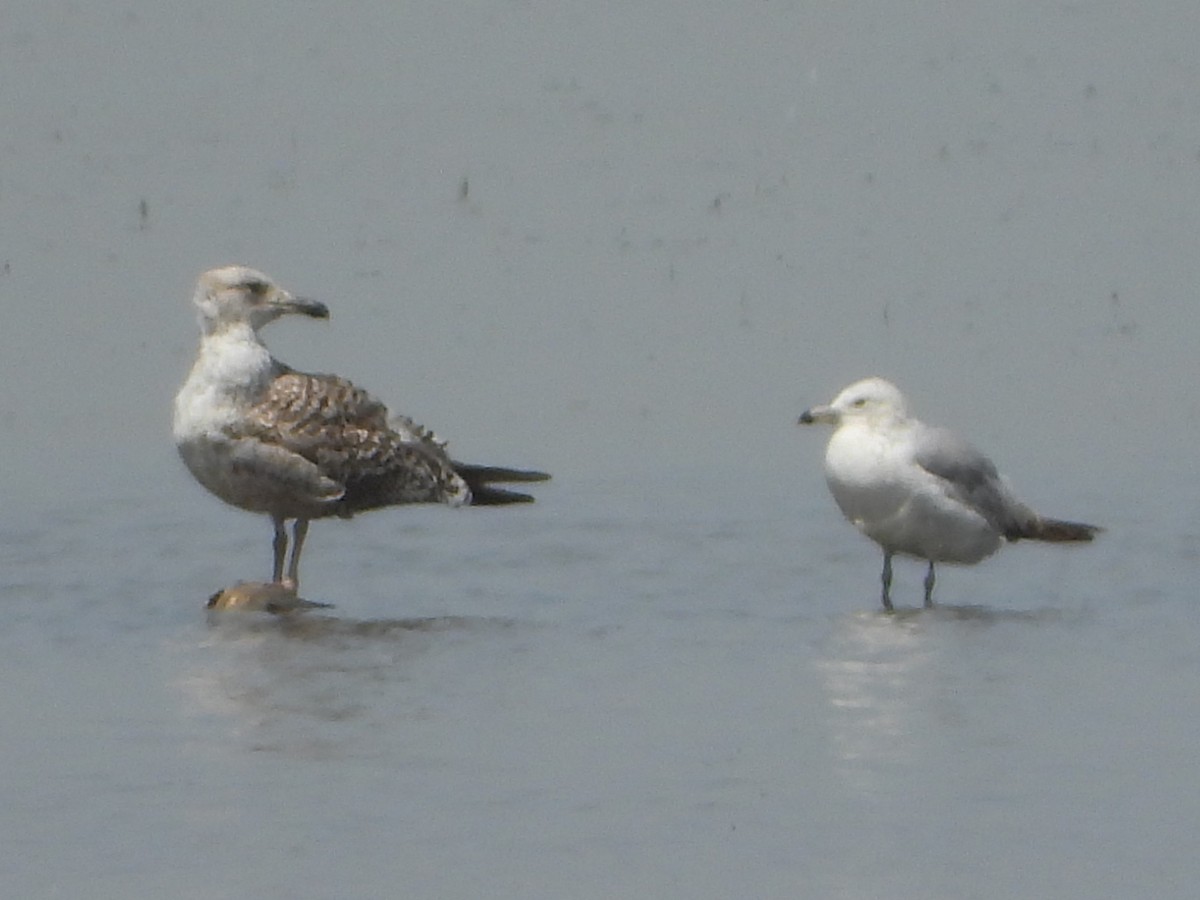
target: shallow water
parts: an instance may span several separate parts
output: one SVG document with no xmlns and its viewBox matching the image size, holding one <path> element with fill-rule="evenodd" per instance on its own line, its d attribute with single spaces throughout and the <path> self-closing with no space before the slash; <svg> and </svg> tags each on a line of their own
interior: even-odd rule
<svg viewBox="0 0 1200 900">
<path fill-rule="evenodd" d="M 942 897 L 1188 895 L 1200 867 L 1195 855 L 1198 627 L 1175 545 L 1160 546 L 1138 597 L 1113 572 L 1135 573 L 1146 561 L 1118 520 L 1097 546 L 1067 550 L 1020 545 L 973 569 L 945 569 L 938 588 L 943 607 L 885 615 L 876 608 L 878 553 L 843 523 L 826 497 L 807 508 L 781 498 L 658 481 L 660 503 L 622 498 L 616 484 L 548 484 L 538 505 L 517 510 L 404 510 L 315 525 L 306 556 L 305 594 L 338 606 L 303 618 L 205 614 L 208 593 L 268 565 L 269 524 L 208 502 L 190 502 L 188 520 L 176 521 L 183 497 L 141 497 L 138 515 L 103 516 L 109 502 L 8 530 L 0 595 L 8 623 L 0 637 L 0 744 L 7 772 L 0 832 L 8 889 L 18 896 L 326 897 L 330 896 L 575 897 L 879 896 Z M 920 603 L 922 566 L 897 565 L 897 601 Z M 219 560 L 224 582 L 189 571 Z"/>
</svg>

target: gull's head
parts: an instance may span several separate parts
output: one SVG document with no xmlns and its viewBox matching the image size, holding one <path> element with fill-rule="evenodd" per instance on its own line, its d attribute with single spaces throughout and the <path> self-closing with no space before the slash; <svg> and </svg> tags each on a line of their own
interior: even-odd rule
<svg viewBox="0 0 1200 900">
<path fill-rule="evenodd" d="M 842 390 L 830 404 L 811 407 L 799 417 L 799 424 L 827 423 L 838 426 L 848 421 L 880 422 L 907 418 L 907 407 L 905 399 L 897 387 L 883 378 L 872 377 L 858 381 Z"/>
<path fill-rule="evenodd" d="M 197 284 L 193 300 L 199 312 L 201 326 L 205 334 L 212 334 L 233 326 L 248 325 L 255 331 L 283 315 L 294 313 L 322 319 L 329 316 L 328 308 L 318 301 L 296 297 L 280 287 L 260 271 L 237 265 L 209 270 L 202 275 Z"/>
</svg>

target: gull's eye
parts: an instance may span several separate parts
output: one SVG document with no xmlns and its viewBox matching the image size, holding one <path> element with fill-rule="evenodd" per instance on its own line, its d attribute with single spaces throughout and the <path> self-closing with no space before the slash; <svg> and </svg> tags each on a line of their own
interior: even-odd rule
<svg viewBox="0 0 1200 900">
<path fill-rule="evenodd" d="M 257 280 L 245 282 L 246 289 L 253 295 L 257 297 L 260 297 L 266 294 L 268 290 L 268 286 L 265 282 Z"/>
<path fill-rule="evenodd" d="M 867 402 L 867 398 L 861 397 L 852 402 L 852 406 L 855 408 L 861 408 L 865 406 Z"/>
</svg>

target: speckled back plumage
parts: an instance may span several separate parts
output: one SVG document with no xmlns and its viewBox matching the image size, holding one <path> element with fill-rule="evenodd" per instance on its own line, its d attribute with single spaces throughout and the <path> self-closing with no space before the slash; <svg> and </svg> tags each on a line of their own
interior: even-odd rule
<svg viewBox="0 0 1200 900">
<path fill-rule="evenodd" d="M 350 516 L 355 513 L 384 506 L 417 503 L 445 503 L 456 506 L 470 502 L 470 489 L 457 473 L 443 446 L 431 433 L 400 417 L 390 423 L 386 406 L 339 376 L 302 373 L 287 369 L 273 379 L 242 420 L 228 430 L 231 438 L 247 437 L 283 448 L 315 464 L 324 476 L 344 486 L 344 496 L 329 505 L 326 515 Z"/>
</svg>

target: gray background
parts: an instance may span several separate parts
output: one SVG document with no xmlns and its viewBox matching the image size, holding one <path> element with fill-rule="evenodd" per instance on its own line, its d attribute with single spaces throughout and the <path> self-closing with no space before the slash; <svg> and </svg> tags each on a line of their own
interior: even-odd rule
<svg viewBox="0 0 1200 900">
<path fill-rule="evenodd" d="M 954 423 L 1044 493 L 1056 483 L 1039 465 L 1056 448 L 1087 470 L 1113 471 L 1151 454 L 1157 471 L 1189 466 L 1193 428 L 1200 128 L 1194 55 L 1200 14 L 1186 4 L 961 4 L 703 4 L 369 3 L 346 6 L 11 3 L 3 11 L 0 91 L 5 117 L 0 166 L 1 354 L 10 386 L 3 399 L 3 494 L 27 504 L 95 478 L 97 447 L 109 458 L 108 478 L 178 479 L 166 437 L 170 399 L 195 349 L 189 294 L 200 270 L 238 260 L 332 306 L 331 325 L 276 328 L 272 346 L 297 366 L 346 374 L 451 440 L 460 454 L 535 462 L 567 475 L 680 468 L 796 482 L 817 454 L 788 430 L 795 413 L 866 373 L 892 376 L 929 418 Z"/>
</svg>

